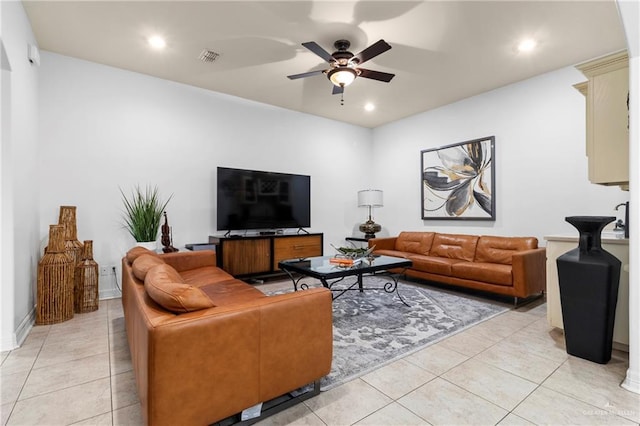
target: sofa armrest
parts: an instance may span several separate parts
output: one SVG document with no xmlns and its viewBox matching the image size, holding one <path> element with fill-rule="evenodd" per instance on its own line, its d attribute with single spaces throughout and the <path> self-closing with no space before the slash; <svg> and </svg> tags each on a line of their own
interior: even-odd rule
<svg viewBox="0 0 640 426">
<path fill-rule="evenodd" d="M 203 250 L 199 251 L 179 252 L 161 254 L 160 256 L 164 262 L 171 266 L 179 272 L 183 271 L 196 269 L 201 267 L 216 266 L 216 255 L 214 251 L 210 250 Z"/>
<path fill-rule="evenodd" d="M 520 251 L 513 254 L 512 261 L 513 280 L 515 297 L 526 297 L 543 292 L 546 288 L 546 248 L 542 248 Z"/>
<path fill-rule="evenodd" d="M 397 237 L 387 237 L 383 238 L 374 238 L 368 240 L 368 247 L 371 247 L 375 245 L 375 250 L 395 250 L 395 248 Z"/>
<path fill-rule="evenodd" d="M 330 291 L 323 287 L 257 299 L 248 302 L 179 315 L 168 319 L 153 329 L 150 341 L 150 356 L 147 375 L 149 382 L 148 415 L 148 424 L 192 424 L 215 421 L 314 381 L 328 374 L 331 367 L 333 342 L 332 325 L 332 301 Z M 189 410 L 183 409 L 185 394 L 199 401 L 188 400 Z"/>
<path fill-rule="evenodd" d="M 261 400 L 267 400 L 328 375 L 331 369 L 333 350 L 332 294 L 327 288 L 317 288 L 269 297 L 262 301 L 261 310 Z"/>
</svg>

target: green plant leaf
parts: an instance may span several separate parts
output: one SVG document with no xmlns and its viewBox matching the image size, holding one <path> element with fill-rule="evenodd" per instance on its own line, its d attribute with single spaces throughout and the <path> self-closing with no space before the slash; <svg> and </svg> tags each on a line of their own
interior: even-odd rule
<svg viewBox="0 0 640 426">
<path fill-rule="evenodd" d="M 130 198 L 128 198 L 120 187 L 124 208 L 124 212 L 123 216 L 124 226 L 127 230 L 137 242 L 142 242 L 155 241 L 157 238 L 162 215 L 168 203 L 171 199 L 172 195 L 164 202 L 161 200 L 157 186 L 152 187 L 147 185 L 143 191 L 138 184 L 133 190 Z"/>
</svg>

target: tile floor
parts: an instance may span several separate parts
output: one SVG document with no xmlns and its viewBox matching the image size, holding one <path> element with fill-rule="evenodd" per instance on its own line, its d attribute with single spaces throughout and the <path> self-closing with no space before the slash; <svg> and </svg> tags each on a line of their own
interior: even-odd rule
<svg viewBox="0 0 640 426">
<path fill-rule="evenodd" d="M 619 387 L 627 369 L 627 353 L 615 351 L 613 359 L 604 366 L 566 355 L 562 333 L 547 326 L 545 303 L 536 303 L 507 312 L 364 376 L 340 386 L 263 421 L 263 425 L 305 424 L 314 425 L 356 425 L 498 424 L 502 425 L 559 424 L 640 424 L 640 397 Z M 21 348 L 0 354 L 1 425 L 141 425 L 141 414 L 126 340 L 120 299 L 101 301 L 99 311 L 87 314 L 78 314 L 70 321 L 50 326 L 35 326 Z"/>
</svg>

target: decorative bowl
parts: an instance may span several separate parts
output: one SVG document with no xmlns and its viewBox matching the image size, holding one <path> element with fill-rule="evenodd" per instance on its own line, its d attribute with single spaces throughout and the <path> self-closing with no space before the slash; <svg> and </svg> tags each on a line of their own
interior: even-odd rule
<svg viewBox="0 0 640 426">
<path fill-rule="evenodd" d="M 372 253 L 376 246 L 374 246 L 367 248 L 345 247 L 336 247 L 332 245 L 333 248 L 338 252 L 336 257 L 339 257 L 351 259 L 355 259 L 367 257 Z"/>
</svg>

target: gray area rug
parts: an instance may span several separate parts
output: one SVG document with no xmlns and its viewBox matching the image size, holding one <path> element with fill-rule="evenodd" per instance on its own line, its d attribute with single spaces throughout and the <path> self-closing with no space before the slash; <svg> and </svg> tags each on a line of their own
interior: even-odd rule
<svg viewBox="0 0 640 426">
<path fill-rule="evenodd" d="M 509 305 L 491 300 L 417 284 L 400 281 L 398 290 L 410 307 L 405 306 L 395 294 L 387 293 L 383 290 L 370 290 L 363 293 L 351 291 L 333 301 L 334 348 L 332 368 L 330 374 L 321 380 L 321 390 L 327 390 L 358 377 L 405 356 L 510 309 Z M 364 286 L 383 287 L 388 280 L 383 277 L 367 277 Z"/>
</svg>

